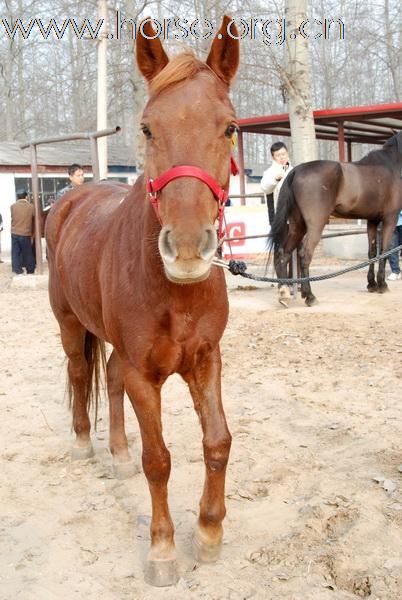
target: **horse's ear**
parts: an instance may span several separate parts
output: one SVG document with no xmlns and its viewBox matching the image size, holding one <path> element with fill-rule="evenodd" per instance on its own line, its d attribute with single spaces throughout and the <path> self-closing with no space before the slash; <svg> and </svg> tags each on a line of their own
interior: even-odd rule
<svg viewBox="0 0 402 600">
<path fill-rule="evenodd" d="M 229 85 L 237 70 L 239 63 L 239 46 L 238 31 L 234 23 L 229 17 L 225 15 L 222 21 L 221 27 L 212 44 L 206 63 L 216 74 L 222 80 Z M 228 28 L 229 23 L 230 27 Z"/>
<path fill-rule="evenodd" d="M 150 18 L 146 18 L 141 23 L 136 36 L 136 57 L 138 68 L 147 81 L 151 81 L 168 63 L 169 59 L 164 50 L 161 42 L 152 26 Z"/>
</svg>

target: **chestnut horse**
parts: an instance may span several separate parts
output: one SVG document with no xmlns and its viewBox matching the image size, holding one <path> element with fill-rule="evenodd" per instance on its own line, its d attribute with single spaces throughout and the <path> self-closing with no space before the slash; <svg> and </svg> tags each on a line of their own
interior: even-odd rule
<svg viewBox="0 0 402 600">
<path fill-rule="evenodd" d="M 388 140 L 381 149 L 373 151 L 360 160 L 352 163 L 340 163 L 335 161 L 321 160 L 304 163 L 295 167 L 285 180 L 279 195 L 277 210 L 268 241 L 274 248 L 274 262 L 278 278 L 287 278 L 287 267 L 293 250 L 300 246 L 299 253 L 301 272 L 301 277 L 308 277 L 310 262 L 323 230 L 330 216 L 367 219 L 368 249 L 369 259 L 377 255 L 377 227 L 382 222 L 382 241 L 380 251 L 388 249 L 397 220 L 398 214 L 402 207 L 402 186 L 400 178 L 402 165 L 402 131 Z M 388 289 L 385 279 L 385 258 L 379 261 L 377 281 L 375 281 L 374 264 L 369 265 L 367 289 L 371 292 L 378 292 L 382 293 Z M 313 305 L 316 299 L 308 282 L 302 282 L 301 292 L 308 306 Z M 288 286 L 281 285 L 279 289 L 281 303 L 286 305 L 286 300 L 289 296 Z"/>
<path fill-rule="evenodd" d="M 142 117 L 142 130 L 146 139 L 146 171 L 132 187 L 117 183 L 86 184 L 65 194 L 51 209 L 46 226 L 46 236 L 49 252 L 49 293 L 51 305 L 60 327 L 62 344 L 68 359 L 68 376 L 72 391 L 73 425 L 76 437 L 72 452 L 73 459 L 92 455 L 88 403 L 98 386 L 103 344 L 107 341 L 113 349 L 106 366 L 107 386 L 110 404 L 110 447 L 117 475 L 122 476 L 130 472 L 132 464 L 124 428 L 123 395 L 126 390 L 137 417 L 142 439 L 142 462 L 152 499 L 151 544 L 145 571 L 146 581 L 157 586 L 172 585 L 177 579 L 173 523 L 168 508 L 167 489 L 171 466 L 170 454 L 163 440 L 161 417 L 161 387 L 170 374 L 179 373 L 188 385 L 203 431 L 203 449 L 206 472 L 198 519 L 194 534 L 194 549 L 199 560 L 212 561 L 218 559 L 223 533 L 225 476 L 231 441 L 221 401 L 221 361 L 219 343 L 227 322 L 228 302 L 223 271 L 211 264 L 217 249 L 216 218 L 221 219 L 229 185 L 232 136 L 237 127 L 234 110 L 228 96 L 229 85 L 238 67 L 240 43 L 227 34 L 228 17 L 224 17 L 219 34 L 215 37 L 205 64 L 189 53 L 180 54 L 170 61 L 149 22 L 143 22 L 144 36 L 137 35 L 136 54 L 139 69 L 149 84 L 150 97 Z"/>
</svg>

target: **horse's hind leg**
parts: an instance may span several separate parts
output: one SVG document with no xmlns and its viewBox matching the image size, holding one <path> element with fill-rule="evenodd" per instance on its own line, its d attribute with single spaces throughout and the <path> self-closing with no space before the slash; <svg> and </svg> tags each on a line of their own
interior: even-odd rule
<svg viewBox="0 0 402 600">
<path fill-rule="evenodd" d="M 76 439 L 71 452 L 71 458 L 75 460 L 90 458 L 94 454 L 90 436 L 90 423 L 87 404 L 88 400 L 88 391 L 90 383 L 90 379 L 89 366 L 85 356 L 85 344 L 87 331 L 74 315 L 70 313 L 63 317 L 60 327 L 61 339 L 63 347 L 68 359 L 68 374 L 70 394 L 72 398 L 73 426 L 76 435 Z"/>
<path fill-rule="evenodd" d="M 107 362 L 107 386 L 109 401 L 110 429 L 110 448 L 113 458 L 113 472 L 115 477 L 119 479 L 125 479 L 139 472 L 128 450 L 128 443 L 125 431 L 124 420 L 124 384 L 120 361 L 114 349 Z"/>
<path fill-rule="evenodd" d="M 291 253 L 285 252 L 283 246 L 274 252 L 274 265 L 276 273 L 278 279 L 287 278 L 288 276 L 288 267 L 291 257 Z M 290 294 L 288 285 L 281 283 L 278 284 L 279 302 L 287 307 L 287 302 L 290 298 Z"/>
<path fill-rule="evenodd" d="M 291 252 L 285 252 L 283 246 L 274 252 L 274 263 L 275 269 L 278 279 L 284 279 L 288 278 L 288 267 L 291 257 Z M 279 301 L 283 306 L 287 307 L 291 296 L 288 285 L 283 283 L 279 283 L 278 286 Z"/>
<path fill-rule="evenodd" d="M 300 257 L 301 275 L 303 277 L 309 277 L 309 268 L 312 258 L 315 249 L 320 240 L 321 234 L 326 223 L 317 224 L 316 228 L 307 232 L 299 252 Z M 311 306 L 316 303 L 316 298 L 311 289 L 309 280 L 301 283 L 301 294 L 304 299 L 307 306 Z"/>
<path fill-rule="evenodd" d="M 368 221 L 367 224 L 368 246 L 368 255 L 369 259 L 374 258 L 377 253 L 377 222 Z M 368 284 L 367 285 L 367 290 L 370 292 L 375 292 L 379 289 L 375 279 L 374 263 L 369 265 L 367 277 Z"/>
<path fill-rule="evenodd" d="M 287 237 L 284 245 L 275 252 L 274 257 L 274 262 L 275 268 L 278 278 L 288 278 L 288 266 L 292 256 L 292 252 L 298 247 L 305 233 L 305 226 L 299 210 L 293 214 L 289 224 Z M 290 296 L 289 286 L 286 284 L 279 284 L 279 301 L 283 306 L 287 307 Z"/>
</svg>

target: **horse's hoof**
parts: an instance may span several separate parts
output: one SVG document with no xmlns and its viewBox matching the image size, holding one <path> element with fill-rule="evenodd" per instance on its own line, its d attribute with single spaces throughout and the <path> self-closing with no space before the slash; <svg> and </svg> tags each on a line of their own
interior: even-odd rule
<svg viewBox="0 0 402 600">
<path fill-rule="evenodd" d="M 84 446 L 80 446 L 74 445 L 71 450 L 71 460 L 75 461 L 78 460 L 83 460 L 88 459 L 94 456 L 94 450 L 92 444 L 91 444 Z"/>
<path fill-rule="evenodd" d="M 288 303 L 291 298 L 289 287 L 285 285 L 281 285 L 279 289 L 278 294 L 278 300 L 281 305 L 287 308 L 288 308 Z"/>
<path fill-rule="evenodd" d="M 317 303 L 317 300 L 315 296 L 311 296 L 306 298 L 305 303 L 308 307 L 310 307 Z"/>
<path fill-rule="evenodd" d="M 177 564 L 175 560 L 148 560 L 145 569 L 145 581 L 146 583 L 155 587 L 164 587 L 174 585 L 178 580 Z"/>
<path fill-rule="evenodd" d="M 369 285 L 368 284 L 367 289 L 369 293 L 374 293 L 378 291 L 378 286 L 376 285 Z"/>
<path fill-rule="evenodd" d="M 118 462 L 114 460 L 112 466 L 112 471 L 115 478 L 120 480 L 127 479 L 139 473 L 140 471 L 139 467 L 132 458 L 130 461 L 124 462 Z"/>
<path fill-rule="evenodd" d="M 381 294 L 385 293 L 389 291 L 389 288 L 387 284 L 382 284 L 384 285 L 378 286 L 377 291 L 377 292 Z"/>
<path fill-rule="evenodd" d="M 219 559 L 221 551 L 222 544 L 208 545 L 201 541 L 195 533 L 192 540 L 193 552 L 195 558 L 198 562 L 209 563 L 215 562 Z"/>
</svg>

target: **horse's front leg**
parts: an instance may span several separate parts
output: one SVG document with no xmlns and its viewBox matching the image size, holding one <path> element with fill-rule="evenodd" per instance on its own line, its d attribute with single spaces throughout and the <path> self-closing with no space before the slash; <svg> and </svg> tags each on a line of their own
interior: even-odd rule
<svg viewBox="0 0 402 600">
<path fill-rule="evenodd" d="M 200 419 L 203 432 L 203 447 L 205 467 L 205 478 L 203 491 L 200 503 L 199 517 L 194 536 L 194 550 L 197 559 L 204 562 L 212 562 L 219 558 L 223 534 L 222 522 L 226 513 L 224 497 L 226 468 L 231 444 L 231 436 L 228 429 L 221 399 L 221 362 L 219 346 L 212 353 L 200 360 L 191 373 L 185 376 L 193 399 L 195 409 Z"/>
<path fill-rule="evenodd" d="M 368 220 L 367 224 L 368 246 L 368 255 L 369 259 L 374 258 L 377 253 L 377 223 Z M 370 263 L 367 276 L 368 285 L 367 283 L 367 290 L 370 292 L 376 292 L 378 288 L 375 278 L 374 263 Z"/>
<path fill-rule="evenodd" d="M 157 587 L 172 585 L 177 581 L 176 555 L 174 541 L 174 529 L 168 506 L 168 495 L 167 486 L 170 474 L 171 466 L 170 454 L 165 445 L 162 434 L 160 386 L 147 379 L 136 369 L 130 368 L 124 373 L 124 384 L 138 419 L 141 434 L 143 450 L 142 455 L 143 469 L 148 482 L 152 503 L 151 536 L 151 547 L 148 555 L 145 574 L 146 582 Z"/>
</svg>

